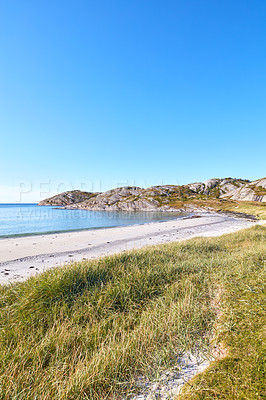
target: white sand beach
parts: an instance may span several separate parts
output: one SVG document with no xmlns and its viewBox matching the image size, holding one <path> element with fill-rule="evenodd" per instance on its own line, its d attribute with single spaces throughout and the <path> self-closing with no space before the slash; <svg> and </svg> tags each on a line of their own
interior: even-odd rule
<svg viewBox="0 0 266 400">
<path fill-rule="evenodd" d="M 68 262 L 77 261 L 84 259 L 91 259 L 147 246 L 178 241 L 198 236 L 216 236 L 246 228 L 262 222 L 229 217 L 225 215 L 213 213 L 203 213 L 193 218 L 176 219 L 165 222 L 156 222 L 130 226 L 101 229 L 94 229 L 83 231 L 21 237 L 0 239 L 0 284 L 21 280 L 52 267 L 60 266 Z"/>
</svg>

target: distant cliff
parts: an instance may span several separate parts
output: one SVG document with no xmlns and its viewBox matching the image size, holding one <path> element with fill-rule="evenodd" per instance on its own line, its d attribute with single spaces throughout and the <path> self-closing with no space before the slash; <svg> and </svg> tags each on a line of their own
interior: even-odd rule
<svg viewBox="0 0 266 400">
<path fill-rule="evenodd" d="M 222 199 L 242 201 L 249 201 L 266 202 L 266 177 L 252 182 L 246 180 L 231 178 L 224 179 L 211 179 L 204 182 L 198 182 L 180 186 L 174 185 L 168 185 L 156 186 L 146 189 L 138 187 L 130 186 L 113 189 L 102 193 L 83 192 L 78 190 L 65 192 L 42 201 L 38 205 L 63 206 L 70 209 L 105 210 L 124 211 L 162 211 L 180 209 L 191 209 L 190 200 L 200 200 L 203 202 L 207 199 Z"/>
</svg>

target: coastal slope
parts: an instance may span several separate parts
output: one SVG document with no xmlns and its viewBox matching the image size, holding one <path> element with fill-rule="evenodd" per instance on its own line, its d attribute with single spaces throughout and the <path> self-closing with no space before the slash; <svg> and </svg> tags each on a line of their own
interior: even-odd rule
<svg viewBox="0 0 266 400">
<path fill-rule="evenodd" d="M 74 191 L 68 191 L 40 201 L 38 205 L 43 206 L 63 206 L 71 204 L 79 203 L 91 198 L 95 196 L 99 193 L 95 193 L 77 190 L 72 190 Z"/>
<path fill-rule="evenodd" d="M 214 178 L 203 182 L 197 182 L 185 185 L 168 185 L 154 186 L 145 189 L 140 187 L 132 186 L 127 186 L 113 189 L 102 193 L 82 192 L 77 190 L 62 193 L 41 201 L 39 205 L 63 206 L 66 208 L 74 209 L 124 211 L 169 211 L 173 210 L 190 211 L 201 206 L 207 205 L 207 201 L 214 199 L 243 202 L 244 201 L 266 203 L 266 177 L 252 182 L 242 179 L 231 178 L 219 179 Z M 195 200 L 201 201 L 200 205 L 195 203 Z"/>
</svg>

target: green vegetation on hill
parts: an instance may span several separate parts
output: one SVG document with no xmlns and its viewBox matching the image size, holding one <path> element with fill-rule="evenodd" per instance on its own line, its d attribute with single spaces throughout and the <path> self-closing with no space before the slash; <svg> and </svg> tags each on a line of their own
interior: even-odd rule
<svg viewBox="0 0 266 400">
<path fill-rule="evenodd" d="M 213 198 L 208 198 L 205 196 L 198 196 L 197 198 L 184 200 L 182 202 L 180 199 L 172 197 L 170 200 L 171 207 L 184 208 L 188 205 L 193 206 L 199 209 L 211 209 L 215 211 L 227 212 L 227 211 L 236 213 L 236 218 L 238 213 L 242 213 L 253 216 L 257 218 L 262 220 L 266 220 L 266 203 L 258 202 L 244 202 Z"/>
<path fill-rule="evenodd" d="M 249 215 L 253 215 L 259 219 L 266 220 L 266 203 L 254 202 L 247 202 L 227 201 L 223 201 L 225 202 L 221 202 L 221 206 L 216 208 L 222 211 L 229 211 L 245 213 Z"/>
<path fill-rule="evenodd" d="M 176 357 L 186 351 L 201 349 L 206 354 L 210 354 L 213 340 L 220 341 L 229 349 L 228 356 L 212 364 L 212 376 L 207 372 L 200 381 L 196 380 L 198 399 L 262 399 L 262 305 L 262 292 L 266 229 L 261 226 L 217 238 L 199 238 L 180 243 L 175 243 L 153 247 L 92 261 L 86 261 L 61 268 L 53 269 L 20 283 L 0 287 L 0 400 L 29 399 L 44 400 L 119 399 L 121 394 L 133 390 L 135 378 L 142 374 L 153 377 L 176 362 Z M 218 325 L 222 328 L 215 335 Z"/>
<path fill-rule="evenodd" d="M 68 208 L 74 208 L 91 210 L 140 211 L 155 211 L 159 210 L 164 211 L 182 207 L 191 208 L 191 201 L 200 199 L 203 204 L 216 199 L 221 200 L 227 199 L 230 203 L 233 200 L 241 201 L 262 202 L 266 202 L 266 178 L 251 182 L 246 180 L 233 178 L 219 179 L 214 178 L 203 182 L 193 183 L 181 186 L 175 185 L 169 185 L 153 186 L 146 189 L 133 186 L 128 186 L 117 188 L 101 193 L 89 193 L 77 191 L 66 192 L 40 202 L 39 205 L 62 205 Z"/>
</svg>

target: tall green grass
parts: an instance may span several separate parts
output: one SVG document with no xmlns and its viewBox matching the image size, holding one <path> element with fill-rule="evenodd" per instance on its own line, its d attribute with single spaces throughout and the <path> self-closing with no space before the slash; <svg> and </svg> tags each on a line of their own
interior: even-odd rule
<svg viewBox="0 0 266 400">
<path fill-rule="evenodd" d="M 263 258 L 265 230 L 262 226 L 247 231 L 214 239 L 194 239 L 187 242 L 157 246 L 88 262 L 77 263 L 45 272 L 24 282 L 0 287 L 0 399 L 10 400 L 31 399 L 66 399 L 70 400 L 89 399 L 118 399 L 133 390 L 136 377 L 143 374 L 152 377 L 176 363 L 177 357 L 184 352 L 199 349 L 206 354 L 210 353 L 217 316 L 217 309 L 213 300 L 225 285 L 226 280 L 235 279 L 236 268 L 240 265 L 249 274 L 252 269 L 260 269 Z M 239 279 L 244 285 L 244 278 L 239 273 Z M 228 301 L 228 313 L 232 307 Z"/>
<path fill-rule="evenodd" d="M 266 276 L 265 272 L 266 262 L 266 227 L 257 227 L 248 231 L 230 236 L 230 242 L 227 247 L 230 253 L 233 249 L 230 262 L 225 264 L 223 270 L 212 274 L 211 278 L 218 281 L 223 293 L 220 308 L 221 313 L 217 327 L 216 341 L 226 349 L 226 356 L 212 363 L 204 373 L 199 375 L 185 387 L 182 395 L 177 398 L 181 400 L 226 399 L 261 400 L 266 398 L 265 381 L 266 349 L 265 341 L 266 333 L 265 327 L 266 317 L 265 310 Z"/>
</svg>

